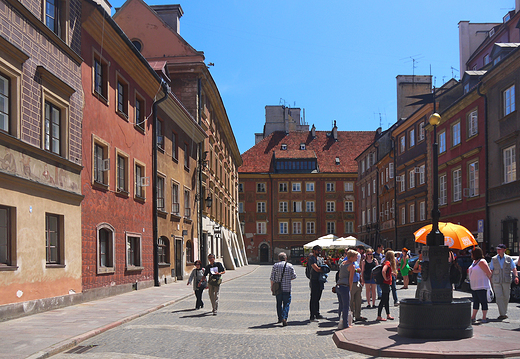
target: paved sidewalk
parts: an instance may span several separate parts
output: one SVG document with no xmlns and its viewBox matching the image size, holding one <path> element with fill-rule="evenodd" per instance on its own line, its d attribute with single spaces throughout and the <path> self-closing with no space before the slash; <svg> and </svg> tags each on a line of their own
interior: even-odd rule
<svg viewBox="0 0 520 359">
<path fill-rule="evenodd" d="M 48 357 L 72 347 L 89 338 L 134 319 L 152 312 L 193 295 L 192 285 L 186 286 L 187 279 L 170 284 L 134 291 L 123 294 L 37 314 L 0 323 L 0 335 L 2 342 L 0 349 L 0 358 L 18 359 L 25 358 L 35 359 Z M 233 270 L 228 270 L 223 277 L 223 283 L 253 272 L 260 266 L 257 265 L 249 265 Z"/>
</svg>

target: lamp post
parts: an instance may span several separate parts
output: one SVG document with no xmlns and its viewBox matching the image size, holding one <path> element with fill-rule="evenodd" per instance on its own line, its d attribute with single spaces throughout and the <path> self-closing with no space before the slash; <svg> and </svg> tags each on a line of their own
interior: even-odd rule
<svg viewBox="0 0 520 359">
<path fill-rule="evenodd" d="M 441 120 L 441 116 L 435 112 L 429 117 L 429 122 L 433 129 L 433 141 L 432 158 L 433 194 L 432 225 L 432 229 L 427 238 L 427 246 L 439 246 L 444 244 L 444 236 L 439 229 L 439 224 L 440 212 L 438 206 L 439 189 L 438 172 L 438 151 L 437 128 Z"/>
</svg>

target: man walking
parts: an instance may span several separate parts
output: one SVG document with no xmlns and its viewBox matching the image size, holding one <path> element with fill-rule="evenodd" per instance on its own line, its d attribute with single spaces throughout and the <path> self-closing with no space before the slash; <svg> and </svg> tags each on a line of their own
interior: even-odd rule
<svg viewBox="0 0 520 359">
<path fill-rule="evenodd" d="M 206 277 L 209 273 L 208 288 L 208 292 L 212 305 L 212 311 L 213 315 L 217 315 L 218 306 L 219 298 L 220 285 L 222 280 L 221 276 L 225 273 L 225 269 L 223 265 L 219 262 L 215 262 L 215 254 L 209 254 L 208 256 L 209 264 L 205 268 L 204 276 Z"/>
<path fill-rule="evenodd" d="M 287 322 L 291 299 L 291 281 L 297 277 L 292 264 L 287 262 L 287 256 L 285 252 L 280 252 L 278 256 L 279 262 L 275 263 L 272 268 L 270 280 L 271 280 L 271 290 L 275 282 L 281 282 L 281 293 L 276 294 L 276 306 L 278 319 L 278 323 L 282 323 L 282 326 L 287 326 Z"/>
<path fill-rule="evenodd" d="M 361 280 L 361 264 L 364 259 L 365 253 L 365 249 L 363 245 L 359 245 L 357 248 L 357 260 L 353 263 L 355 270 L 354 276 L 352 285 L 350 289 L 350 308 L 356 321 L 364 321 L 367 319 L 361 316 L 362 295 L 362 291 L 363 287 Z"/>
<path fill-rule="evenodd" d="M 310 266 L 310 291 L 311 289 L 310 298 L 310 321 L 316 321 L 316 319 L 323 319 L 323 317 L 320 313 L 319 308 L 319 302 L 321 298 L 322 292 L 324 288 L 324 283 L 319 281 L 319 273 L 322 272 L 321 266 L 324 264 L 324 259 L 320 256 L 322 248 L 318 244 L 312 248 L 312 253 L 309 257 L 307 265 Z"/>
<path fill-rule="evenodd" d="M 496 247 L 497 255 L 492 258 L 489 266 L 492 272 L 491 280 L 495 294 L 496 301 L 499 311 L 499 315 L 498 320 L 507 319 L 507 307 L 509 302 L 511 282 L 512 278 L 511 273 L 512 271 L 515 284 L 519 284 L 518 274 L 515 263 L 509 255 L 505 254 L 506 248 L 505 244 L 500 244 Z"/>
</svg>

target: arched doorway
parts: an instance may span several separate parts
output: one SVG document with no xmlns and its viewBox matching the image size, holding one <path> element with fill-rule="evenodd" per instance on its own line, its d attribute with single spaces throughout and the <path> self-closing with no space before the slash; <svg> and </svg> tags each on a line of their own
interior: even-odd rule
<svg viewBox="0 0 520 359">
<path fill-rule="evenodd" d="M 264 243 L 265 244 L 261 244 L 260 249 L 260 262 L 268 262 L 269 260 L 269 249 L 268 245 Z"/>
</svg>

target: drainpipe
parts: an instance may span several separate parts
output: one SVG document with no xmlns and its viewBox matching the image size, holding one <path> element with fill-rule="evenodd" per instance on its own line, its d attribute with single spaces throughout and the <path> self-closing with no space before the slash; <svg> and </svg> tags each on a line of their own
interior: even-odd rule
<svg viewBox="0 0 520 359">
<path fill-rule="evenodd" d="M 487 253 L 490 247 L 489 246 L 490 240 L 489 236 L 490 232 L 489 198 L 488 192 L 489 188 L 489 172 L 486 167 L 485 174 L 485 194 L 486 192 L 485 201 L 485 213 L 484 236 L 485 249 Z M 484 98 L 484 122 L 485 126 L 484 130 L 485 142 L 485 163 L 488 164 L 488 155 L 489 157 L 488 145 L 488 99 L 486 95 L 481 93 L 482 82 L 480 80 L 477 89 L 478 95 Z"/>
<path fill-rule="evenodd" d="M 153 146 L 152 155 L 152 195 L 153 217 L 153 251 L 154 273 L 154 286 L 160 286 L 159 279 L 158 250 L 158 224 L 157 201 L 157 149 L 158 145 L 157 138 L 157 105 L 167 99 L 170 89 L 167 83 L 162 80 L 161 86 L 165 96 L 160 99 L 154 101 L 153 106 L 152 133 L 152 142 Z"/>
<path fill-rule="evenodd" d="M 199 249 L 200 259 L 203 267 L 207 265 L 206 250 L 205 242 L 203 236 L 203 204 L 204 200 L 202 197 L 202 186 L 203 150 L 203 142 L 201 142 L 198 147 L 198 191 L 199 195 L 198 206 L 198 225 Z M 201 126 L 201 115 L 202 105 L 201 101 L 202 89 L 202 82 L 200 77 L 197 84 L 197 123 Z"/>
</svg>

